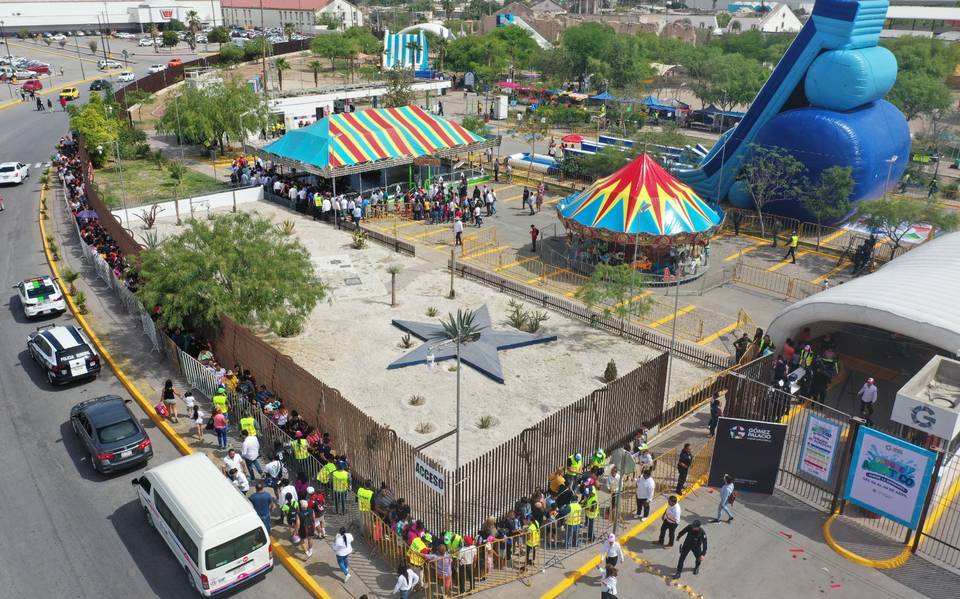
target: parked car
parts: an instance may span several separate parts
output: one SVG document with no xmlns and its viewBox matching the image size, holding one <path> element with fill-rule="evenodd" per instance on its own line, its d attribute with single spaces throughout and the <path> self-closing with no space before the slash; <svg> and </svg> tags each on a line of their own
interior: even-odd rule
<svg viewBox="0 0 960 599">
<path fill-rule="evenodd" d="M 9 162 L 0 164 L 0 184 L 20 184 L 25 179 L 29 177 L 29 166 L 25 164 L 17 162 Z"/>
<path fill-rule="evenodd" d="M 66 36 L 62 34 L 57 34 L 52 36 L 49 38 L 55 41 L 65 40 Z"/>
<path fill-rule="evenodd" d="M 92 344 L 76 326 L 70 325 L 64 326 L 48 325 L 39 328 L 27 337 L 27 350 L 35 362 L 44 370 L 50 384 L 60 384 L 86 378 L 96 378 L 101 368 L 101 361 Z"/>
<path fill-rule="evenodd" d="M 141 47 L 147 47 L 152 46 L 154 45 L 154 41 L 153 39 L 149 37 L 144 37 L 146 38 L 140 38 L 138 41 L 138 46 Z"/>
<path fill-rule="evenodd" d="M 64 313 L 67 309 L 63 295 L 56 282 L 50 276 L 41 276 L 24 280 L 15 285 L 24 314 L 27 319 L 43 315 Z"/>
<path fill-rule="evenodd" d="M 39 80 L 35 79 L 31 79 L 26 81 L 25 81 L 21 87 L 22 90 L 26 93 L 34 92 L 35 93 L 43 89 L 43 85 Z"/>
<path fill-rule="evenodd" d="M 68 100 L 74 100 L 80 98 L 80 93 L 77 87 L 66 87 L 61 90 L 59 96 L 60 98 L 64 98 Z"/>
<path fill-rule="evenodd" d="M 173 68 L 184 65 L 182 59 L 178 58 L 174 58 L 169 61 L 168 61 L 167 65 L 169 68 Z"/>
<path fill-rule="evenodd" d="M 115 395 L 109 395 L 86 400 L 72 407 L 70 413 L 70 421 L 72 429 L 84 445 L 89 457 L 92 468 L 96 471 L 104 474 L 145 464 L 153 457 L 153 450 L 150 438 L 138 420 L 129 409 L 127 403 L 132 400 L 125 400 Z"/>
<path fill-rule="evenodd" d="M 161 64 L 155 64 L 148 67 L 148 72 L 152 74 L 161 72 L 167 69 L 167 65 Z"/>
<path fill-rule="evenodd" d="M 50 70 L 49 66 L 43 65 L 27 65 L 26 70 L 34 73 L 49 74 Z"/>
<path fill-rule="evenodd" d="M 98 69 L 103 70 L 118 69 L 123 68 L 122 63 L 114 60 L 108 60 L 102 59 L 98 61 Z"/>
<path fill-rule="evenodd" d="M 33 72 L 24 68 L 16 68 L 13 73 L 13 78 L 18 79 L 30 79 L 36 77 L 36 73 Z"/>
</svg>

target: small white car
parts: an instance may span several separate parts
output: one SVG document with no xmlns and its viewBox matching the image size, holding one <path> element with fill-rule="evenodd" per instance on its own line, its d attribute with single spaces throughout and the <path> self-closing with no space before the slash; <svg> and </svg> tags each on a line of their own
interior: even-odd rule
<svg viewBox="0 0 960 599">
<path fill-rule="evenodd" d="M 74 37 L 82 37 L 86 35 L 82 30 L 77 30 L 74 35 L 76 36 Z"/>
<path fill-rule="evenodd" d="M 66 40 L 66 36 L 62 34 L 57 34 L 50 37 L 54 41 Z"/>
<path fill-rule="evenodd" d="M 112 60 L 106 60 L 102 59 L 98 61 L 98 69 L 103 70 L 115 69 L 119 69 L 123 67 L 122 63 Z"/>
<path fill-rule="evenodd" d="M 63 326 L 47 325 L 30 334 L 27 339 L 27 349 L 33 359 L 45 372 L 48 381 L 52 384 L 60 384 L 80 379 L 95 379 L 101 369 L 101 360 L 91 343 L 80 329 L 72 325 Z"/>
<path fill-rule="evenodd" d="M 119 74 L 118 79 L 119 82 L 131 82 L 135 80 L 135 73 L 128 71 Z"/>
<path fill-rule="evenodd" d="M 44 315 L 65 313 L 67 307 L 63 295 L 56 282 L 50 276 L 43 276 L 24 280 L 15 285 L 26 318 L 33 318 Z"/>
<path fill-rule="evenodd" d="M 23 68 L 17 68 L 13 73 L 13 77 L 17 79 L 26 79 L 35 78 L 38 74 Z"/>
<path fill-rule="evenodd" d="M 148 70 L 149 73 L 152 74 L 161 72 L 167 69 L 167 65 L 163 64 L 154 64 L 149 67 Z"/>
<path fill-rule="evenodd" d="M 146 47 L 153 46 L 154 42 L 152 38 L 148 37 L 144 38 L 140 38 L 138 41 L 138 46 L 141 47 Z"/>
<path fill-rule="evenodd" d="M 25 179 L 29 177 L 29 166 L 25 164 L 16 162 L 9 162 L 0 164 L 0 184 L 20 184 Z"/>
</svg>

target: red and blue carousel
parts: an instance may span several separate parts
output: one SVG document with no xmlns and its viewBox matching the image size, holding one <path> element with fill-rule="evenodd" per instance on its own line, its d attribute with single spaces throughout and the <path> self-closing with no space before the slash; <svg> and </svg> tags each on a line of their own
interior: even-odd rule
<svg viewBox="0 0 960 599">
<path fill-rule="evenodd" d="M 637 269 L 666 280 L 683 279 L 697 276 L 706 270 L 709 240 L 722 223 L 723 215 L 704 201 L 689 187 L 675 178 L 644 153 L 614 173 L 598 180 L 589 188 L 562 201 L 557 206 L 558 216 L 568 232 L 568 250 L 577 262 L 614 264 L 629 263 Z"/>
</svg>

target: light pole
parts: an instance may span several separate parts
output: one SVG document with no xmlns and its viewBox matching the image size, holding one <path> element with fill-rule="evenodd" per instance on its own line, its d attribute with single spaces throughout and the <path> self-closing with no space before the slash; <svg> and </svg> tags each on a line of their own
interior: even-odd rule
<svg viewBox="0 0 960 599">
<path fill-rule="evenodd" d="M 0 34 L 3 38 L 7 53 L 8 57 L 12 55 L 10 50 L 9 45 L 6 34 L 5 35 L 4 22 L 0 19 Z"/>
<path fill-rule="evenodd" d="M 427 356 L 427 362 L 431 367 L 434 362 L 434 350 L 448 344 L 455 344 L 456 348 L 456 414 L 455 437 L 455 464 L 454 475 L 455 477 L 459 474 L 460 460 L 461 403 L 461 347 L 463 340 L 459 335 L 457 338 L 445 340 L 430 347 Z M 460 510 L 460 492 L 459 481 L 454 480 L 454 503 L 453 526 L 459 526 Z"/>
<path fill-rule="evenodd" d="M 78 62 L 80 66 L 82 77 L 84 79 L 86 79 L 83 64 L 83 60 L 81 56 L 80 51 L 78 40 L 76 36 L 74 36 L 76 50 L 77 54 Z"/>
<path fill-rule="evenodd" d="M 898 159 L 898 155 L 892 155 L 890 158 L 885 160 L 888 166 L 888 172 L 884 189 L 883 198 L 886 199 L 889 187 L 891 175 L 892 175 L 892 168 Z"/>
<path fill-rule="evenodd" d="M 671 386 L 672 371 L 674 356 L 675 344 L 679 306 L 679 280 L 675 279 L 674 284 L 676 288 L 675 301 L 675 305 L 672 330 L 671 334 L 670 349 L 668 353 L 669 360 L 668 369 L 663 406 L 666 406 L 669 401 Z"/>
</svg>

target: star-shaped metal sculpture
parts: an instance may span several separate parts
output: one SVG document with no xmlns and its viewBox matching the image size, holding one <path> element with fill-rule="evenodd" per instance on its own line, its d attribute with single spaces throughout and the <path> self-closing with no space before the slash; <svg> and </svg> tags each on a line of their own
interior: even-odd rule
<svg viewBox="0 0 960 599">
<path fill-rule="evenodd" d="M 558 338 L 554 335 L 539 335 L 518 331 L 493 330 L 488 309 L 485 304 L 476 313 L 474 324 L 481 332 L 476 340 L 460 345 L 461 363 L 471 366 L 479 372 L 503 385 L 505 383 L 498 351 L 554 341 Z M 402 330 L 424 341 L 424 344 L 391 363 L 387 369 L 392 369 L 427 363 L 429 354 L 433 354 L 434 363 L 456 358 L 456 344 L 448 343 L 440 346 L 447 338 L 442 326 L 438 323 L 426 323 L 394 319 L 392 323 Z"/>
</svg>

